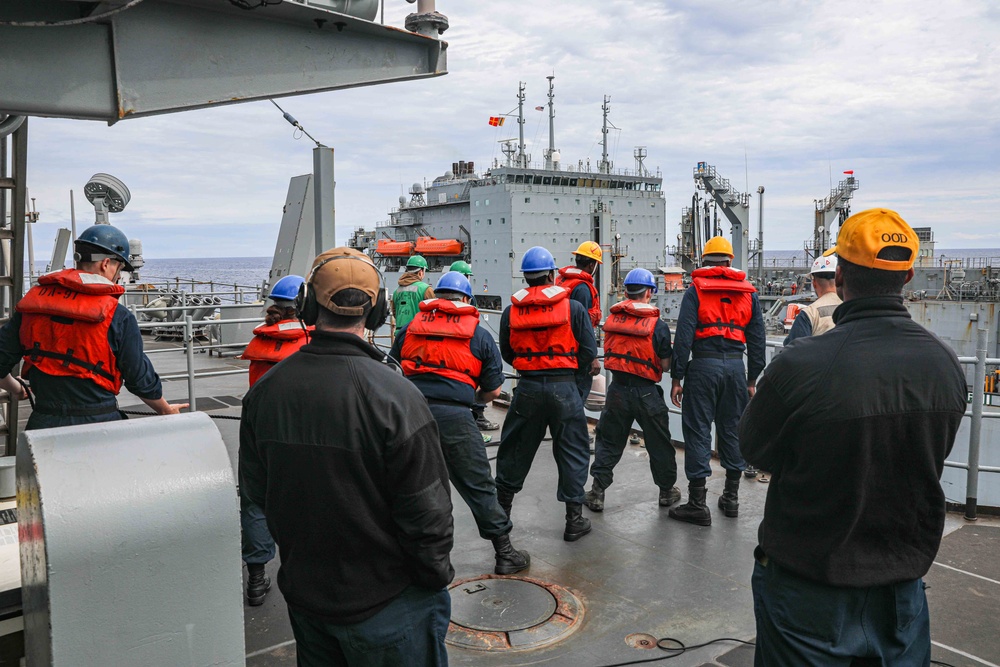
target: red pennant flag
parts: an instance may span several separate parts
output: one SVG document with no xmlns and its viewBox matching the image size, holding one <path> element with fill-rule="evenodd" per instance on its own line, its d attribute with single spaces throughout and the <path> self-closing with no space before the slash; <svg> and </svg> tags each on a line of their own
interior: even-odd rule
<svg viewBox="0 0 1000 667">
<path fill-rule="evenodd" d="M 849 175 L 853 175 L 854 174 L 854 170 L 847 170 L 842 173 Z"/>
<path fill-rule="evenodd" d="M 544 111 L 544 106 L 537 106 L 536 105 L 535 110 L 540 111 Z"/>
</svg>

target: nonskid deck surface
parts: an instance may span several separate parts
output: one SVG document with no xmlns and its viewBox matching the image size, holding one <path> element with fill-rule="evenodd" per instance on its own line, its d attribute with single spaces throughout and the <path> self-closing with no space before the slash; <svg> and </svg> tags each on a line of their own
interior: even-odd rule
<svg viewBox="0 0 1000 667">
<path fill-rule="evenodd" d="M 554 497 L 557 475 L 548 440 L 540 448 L 523 491 L 514 498 L 512 541 L 517 548 L 530 551 L 532 562 L 525 576 L 567 588 L 582 602 L 584 617 L 578 629 L 561 642 L 539 649 L 493 653 L 448 647 L 452 665 L 605 665 L 660 656 L 659 650 L 632 648 L 625 641 L 630 634 L 643 633 L 656 638 L 671 637 L 693 646 L 722 636 L 753 640 L 755 632 L 750 580 L 757 529 L 762 515 L 768 484 L 744 479 L 740 491 L 740 517 L 726 519 L 716 507 L 725 476 L 715 461 L 708 487 L 714 525 L 708 528 L 673 521 L 658 504 L 644 447 L 627 445 L 601 515 L 584 509 L 593 522 L 593 533 L 572 544 L 562 541 L 563 507 Z M 959 667 L 1000 666 L 1000 520 L 986 517 L 971 525 L 956 515 L 949 515 L 947 533 L 934 566 L 927 575 L 934 659 Z M 295 647 L 283 599 L 275 584 L 262 607 L 245 607 L 247 667 L 295 665 Z M 493 572 L 492 545 L 480 538 L 470 511 L 458 495 L 454 493 L 455 546 L 451 556 L 458 581 Z M 213 415 L 238 416 L 240 407 L 220 407 L 245 394 L 247 375 L 199 379 L 196 393 Z M 663 662 L 674 667 L 713 665 L 739 667 L 752 665 L 752 648 L 721 642 Z M 238 421 L 216 419 L 235 466 L 238 445 Z M 195 362 L 200 371 L 230 369 L 246 363 L 198 354 Z M 183 355 L 154 355 L 154 362 L 162 375 L 183 370 Z M 171 402 L 187 397 L 187 385 L 184 380 L 164 382 L 164 393 Z M 493 421 L 503 422 L 504 411 L 491 407 L 488 414 Z M 274 582 L 278 567 L 277 558 L 266 569 Z M 678 449 L 678 466 L 683 477 L 683 451 Z M 687 498 L 684 479 L 677 484 Z M 131 401 L 122 396 L 123 407 Z"/>
</svg>

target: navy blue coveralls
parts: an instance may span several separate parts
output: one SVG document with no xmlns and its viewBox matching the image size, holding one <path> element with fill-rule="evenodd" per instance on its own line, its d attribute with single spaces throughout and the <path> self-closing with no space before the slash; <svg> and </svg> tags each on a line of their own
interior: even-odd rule
<svg viewBox="0 0 1000 667">
<path fill-rule="evenodd" d="M 766 334 L 757 294 L 752 294 L 752 315 L 745 332 L 746 344 L 719 336 L 695 340 L 699 300 L 696 288 L 692 284 L 683 295 L 674 342 L 671 378 L 683 381 L 682 414 L 682 428 L 685 445 L 685 473 L 688 480 L 704 479 L 711 475 L 711 425 L 715 424 L 720 463 L 728 471 L 742 471 L 747 466 L 739 450 L 738 429 L 739 420 L 749 400 L 748 383 L 756 380 L 765 367 Z M 748 357 L 748 364 L 745 370 L 743 359 L 745 349 Z"/>
<path fill-rule="evenodd" d="M 597 429 L 596 457 L 591 467 L 591 475 L 605 490 L 612 485 L 613 470 L 622 457 L 633 422 L 637 421 L 643 433 L 654 481 L 661 490 L 668 491 L 674 486 L 677 476 L 676 456 L 669 431 L 669 413 L 661 386 L 653 380 L 624 372 L 612 371 L 612 379 Z M 670 330 L 665 322 L 657 320 L 653 334 L 653 348 L 658 359 L 670 359 L 672 354 Z"/>
<path fill-rule="evenodd" d="M 35 399 L 35 406 L 25 428 L 28 430 L 114 421 L 125 418 L 118 410 L 117 397 L 110 391 L 85 378 L 48 375 L 33 366 L 27 374 Z M 141 398 L 155 400 L 162 397 L 162 388 L 160 380 L 148 358 L 143 352 L 143 343 L 135 316 L 124 306 L 118 303 L 108 330 L 108 340 L 117 362 L 126 390 Z M 23 357 L 19 334 L 22 315 L 15 310 L 13 317 L 0 330 L 0 377 L 6 376 Z"/>
<path fill-rule="evenodd" d="M 474 405 L 475 391 L 470 385 L 432 373 L 424 373 L 408 377 L 425 397 L 438 426 L 441 445 L 452 485 L 472 511 L 482 538 L 492 539 L 511 532 L 512 524 L 498 503 L 495 484 L 481 434 L 470 409 Z M 484 393 L 494 391 L 502 385 L 504 379 L 502 362 L 495 342 L 487 330 L 478 324 L 469 346 L 473 355 L 483 363 L 478 384 Z M 392 358 L 402 361 L 402 351 L 409 325 L 407 323 L 397 336 L 390 352 Z"/>
<path fill-rule="evenodd" d="M 553 453 L 559 473 L 557 500 L 567 503 L 582 503 L 590 458 L 588 428 L 576 376 L 587 371 L 597 355 L 596 341 L 588 313 L 579 302 L 570 300 L 571 329 L 578 345 L 578 373 L 565 369 L 522 371 L 503 425 L 497 460 L 497 488 L 513 495 L 521 490 L 535 455 L 548 427 L 553 439 Z M 504 361 L 512 365 L 516 355 L 510 345 L 510 305 L 503 312 L 500 325 L 500 352 Z"/>
</svg>

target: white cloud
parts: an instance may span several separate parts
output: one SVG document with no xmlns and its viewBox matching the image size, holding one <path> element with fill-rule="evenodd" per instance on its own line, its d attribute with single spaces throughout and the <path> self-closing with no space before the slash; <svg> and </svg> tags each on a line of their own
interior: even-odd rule
<svg viewBox="0 0 1000 667">
<path fill-rule="evenodd" d="M 548 141 L 546 117 L 532 108 L 546 103 L 546 74 L 556 74 L 556 142 L 566 164 L 600 159 L 601 98 L 611 95 L 615 167 L 633 168 L 632 147 L 647 146 L 647 166 L 663 170 L 668 237 L 674 236 L 681 208 L 690 203 L 694 164 L 705 159 L 742 190 L 765 186 L 766 248 L 795 249 L 811 236 L 813 200 L 824 197 L 845 169 L 854 169 L 860 182 L 853 209 L 892 205 L 916 226 L 933 225 L 940 248 L 992 240 L 993 214 L 1000 206 L 995 184 L 1000 181 L 1000 70 L 996 46 L 1000 14 L 991 0 L 872 2 L 853 0 L 725 2 L 721 0 L 579 2 L 575 0 L 489 3 L 438 0 L 438 9 L 449 16 L 449 74 L 445 77 L 278 100 L 312 135 L 336 148 L 338 241 L 352 228 L 381 220 L 411 183 L 442 174 L 455 160 L 475 160 L 480 171 L 501 154 L 496 140 L 516 135 L 516 122 L 495 131 L 485 119 L 514 108 L 518 81 L 527 82 L 528 148 L 537 161 Z M 35 233 L 41 257 L 57 223 L 69 222 L 69 189 L 76 189 L 78 227 L 91 219 L 81 188 L 92 173 L 105 170 L 121 178 L 132 189 L 133 203 L 116 220 L 129 234 L 143 238 L 147 257 L 271 255 L 289 178 L 311 170 L 310 142 L 292 140 L 292 130 L 270 103 L 260 102 L 160 117 L 122 121 L 111 128 L 89 121 L 31 120 L 30 185 L 43 219 Z M 400 26 L 413 5 L 388 0 L 386 22 Z"/>
</svg>

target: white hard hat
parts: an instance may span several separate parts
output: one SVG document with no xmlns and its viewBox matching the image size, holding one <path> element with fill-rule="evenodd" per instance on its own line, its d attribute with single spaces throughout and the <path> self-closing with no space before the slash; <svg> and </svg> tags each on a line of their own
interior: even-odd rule
<svg viewBox="0 0 1000 667">
<path fill-rule="evenodd" d="M 826 273 L 831 273 L 835 272 L 837 265 L 837 257 L 834 253 L 828 256 L 819 256 L 813 263 L 809 274 Z"/>
</svg>

